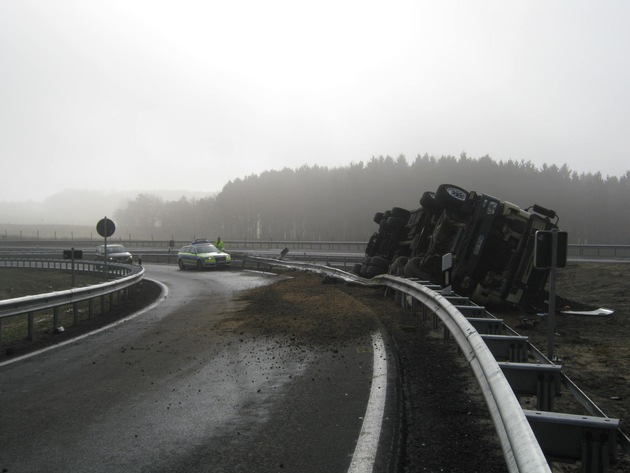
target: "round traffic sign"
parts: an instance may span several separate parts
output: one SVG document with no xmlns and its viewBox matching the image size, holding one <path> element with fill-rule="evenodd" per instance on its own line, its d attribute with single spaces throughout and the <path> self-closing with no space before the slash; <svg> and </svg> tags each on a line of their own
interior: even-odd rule
<svg viewBox="0 0 630 473">
<path fill-rule="evenodd" d="M 99 235 L 103 237 L 109 237 L 113 235 L 115 231 L 115 225 L 113 221 L 106 217 L 100 220 L 99 220 L 96 226 L 96 229 Z"/>
</svg>

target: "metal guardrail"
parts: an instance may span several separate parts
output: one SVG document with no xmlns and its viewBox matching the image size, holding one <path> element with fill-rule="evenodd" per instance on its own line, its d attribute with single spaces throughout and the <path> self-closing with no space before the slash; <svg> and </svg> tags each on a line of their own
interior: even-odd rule
<svg viewBox="0 0 630 473">
<path fill-rule="evenodd" d="M 285 248 L 292 250 L 327 251 L 336 251 L 363 252 L 368 241 L 316 240 L 261 240 L 231 239 L 225 240 L 226 248 L 232 250 L 253 249 L 274 249 L 281 250 Z M 12 249 L 19 248 L 54 248 L 71 247 L 89 249 L 94 249 L 97 245 L 102 244 L 102 240 L 96 239 L 34 239 L 12 239 L 0 240 L 0 248 Z M 144 240 L 120 238 L 109 239 L 113 243 L 122 244 L 130 250 L 152 248 L 158 250 L 177 250 L 186 245 L 190 244 L 191 240 L 158 240 L 148 239 Z"/>
<path fill-rule="evenodd" d="M 0 257 L 0 267 L 9 268 L 55 269 L 64 270 L 75 270 L 81 272 L 103 273 L 104 265 L 102 261 L 75 260 L 51 259 L 47 257 Z M 108 277 L 121 277 L 135 271 L 133 266 L 108 262 L 107 267 Z"/>
<path fill-rule="evenodd" d="M 623 259 L 630 258 L 630 245 L 612 245 L 576 244 L 569 244 L 567 249 L 569 258 L 573 257 L 586 258 L 618 258 Z"/>
<path fill-rule="evenodd" d="M 229 250 L 256 249 L 280 250 L 287 248 L 292 251 L 300 250 L 319 251 L 343 251 L 363 253 L 368 242 L 360 240 L 351 241 L 335 240 L 263 240 L 229 239 L 223 241 Z M 22 239 L 0 239 L 0 248 L 4 249 L 35 248 L 67 248 L 71 247 L 94 250 L 97 245 L 102 244 L 102 240 L 81 238 L 71 239 L 45 239 L 26 238 Z M 569 243 L 568 248 L 568 255 L 580 257 L 609 257 L 630 258 L 630 245 L 616 244 L 583 244 Z M 152 248 L 158 250 L 176 250 L 190 243 L 190 240 L 166 240 L 117 238 L 110 241 L 122 244 L 132 250 Z"/>
<path fill-rule="evenodd" d="M 84 287 L 65 290 L 4 300 L 0 300 L 0 346 L 2 341 L 2 322 L 5 318 L 23 315 L 28 316 L 28 326 L 29 339 L 33 339 L 33 314 L 38 311 L 53 309 L 55 319 L 58 317 L 58 309 L 63 306 L 72 305 L 76 307 L 76 303 L 119 293 L 138 283 L 144 278 L 145 270 L 141 266 L 107 263 L 107 275 L 116 279 Z M 67 260 L 11 259 L 1 259 L 0 267 L 11 268 L 58 269 L 68 270 L 72 269 L 83 272 L 95 272 L 102 273 L 105 266 L 102 262 L 84 261 L 74 262 Z M 57 328 L 55 320 L 53 329 Z"/>
</svg>

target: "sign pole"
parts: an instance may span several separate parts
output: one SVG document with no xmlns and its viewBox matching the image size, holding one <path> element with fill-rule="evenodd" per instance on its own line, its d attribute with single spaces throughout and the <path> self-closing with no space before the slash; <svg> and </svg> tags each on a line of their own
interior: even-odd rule
<svg viewBox="0 0 630 473">
<path fill-rule="evenodd" d="M 105 216 L 103 220 L 104 224 L 104 273 L 105 280 L 108 280 L 107 255 L 107 239 L 108 231 L 107 227 L 108 221 L 107 217 Z"/>
<path fill-rule="evenodd" d="M 97 231 L 100 236 L 104 237 L 104 263 L 105 279 L 108 280 L 107 263 L 107 237 L 113 235 L 115 231 L 115 226 L 114 222 L 110 220 L 106 217 L 105 217 L 99 221 L 96 226 Z"/>
<path fill-rule="evenodd" d="M 549 292 L 548 315 L 548 323 L 547 346 L 548 357 L 553 363 L 554 355 L 554 345 L 555 323 L 556 287 L 556 273 L 558 249 L 558 229 L 551 229 L 551 260 L 550 269 Z"/>
</svg>

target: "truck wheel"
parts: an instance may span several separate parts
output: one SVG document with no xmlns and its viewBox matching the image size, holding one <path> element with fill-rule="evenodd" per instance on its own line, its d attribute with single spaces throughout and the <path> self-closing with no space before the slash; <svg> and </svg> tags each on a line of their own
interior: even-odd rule
<svg viewBox="0 0 630 473">
<path fill-rule="evenodd" d="M 435 196 L 435 201 L 445 209 L 459 211 L 469 196 L 469 192 L 460 187 L 449 184 L 443 184 L 438 187 Z"/>
<path fill-rule="evenodd" d="M 435 212 L 441 209 L 436 201 L 434 192 L 427 191 L 422 194 L 419 204 L 425 209 L 430 212 Z"/>
<path fill-rule="evenodd" d="M 404 268 L 407 263 L 409 259 L 408 257 L 404 256 L 399 256 L 391 265 L 388 273 L 397 276 L 402 276 L 404 272 Z"/>
<path fill-rule="evenodd" d="M 400 219 L 404 221 L 406 223 L 408 220 L 410 216 L 410 212 L 409 210 L 398 207 L 393 207 L 390 213 L 391 217 L 395 217 Z"/>
<path fill-rule="evenodd" d="M 370 263 L 369 265 L 383 268 L 387 269 L 389 266 L 389 261 L 385 258 L 377 256 L 375 256 L 371 258 Z"/>
<path fill-rule="evenodd" d="M 404 220 L 398 217 L 390 216 L 386 221 L 386 225 L 388 228 L 395 229 L 399 229 L 403 228 L 406 224 L 407 220 Z"/>
<path fill-rule="evenodd" d="M 409 260 L 405 266 L 403 272 L 404 277 L 409 278 L 420 278 L 423 276 L 423 272 L 420 269 L 420 265 L 422 258 L 418 257 L 414 257 Z"/>
<path fill-rule="evenodd" d="M 366 269 L 365 273 L 365 277 L 367 278 L 371 278 L 378 275 L 387 273 L 387 269 L 385 268 L 380 267 L 376 266 L 368 266 Z"/>
<path fill-rule="evenodd" d="M 375 232 L 370 238 L 370 239 L 366 247 L 365 253 L 369 256 L 373 256 L 375 253 L 377 249 L 377 245 L 379 236 L 379 233 Z"/>
</svg>

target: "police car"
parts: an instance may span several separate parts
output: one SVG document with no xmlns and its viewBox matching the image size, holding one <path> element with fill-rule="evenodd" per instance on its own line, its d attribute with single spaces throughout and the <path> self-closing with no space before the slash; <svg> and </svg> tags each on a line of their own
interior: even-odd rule
<svg viewBox="0 0 630 473">
<path fill-rule="evenodd" d="M 213 245 L 209 243 L 196 243 L 185 246 L 179 250 L 177 258 L 178 265 L 181 270 L 188 268 L 194 268 L 201 270 L 208 268 L 229 267 L 231 263 L 231 256 L 227 253 L 220 251 Z"/>
</svg>

